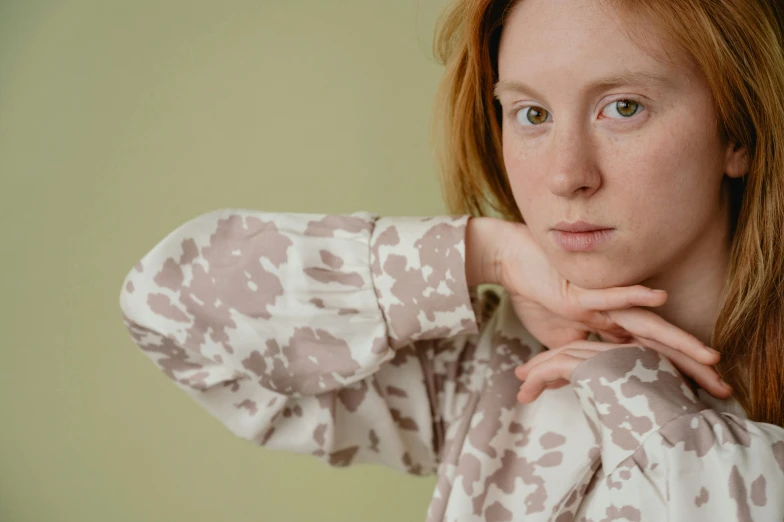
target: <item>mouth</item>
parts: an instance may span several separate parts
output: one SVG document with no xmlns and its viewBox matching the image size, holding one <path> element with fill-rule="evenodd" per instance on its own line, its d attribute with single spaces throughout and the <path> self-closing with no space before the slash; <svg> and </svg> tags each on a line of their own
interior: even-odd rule
<svg viewBox="0 0 784 522">
<path fill-rule="evenodd" d="M 567 251 L 574 252 L 583 252 L 592 250 L 611 239 L 615 233 L 615 229 L 583 222 L 571 223 L 560 223 L 551 230 L 553 241 L 560 247 Z"/>
<path fill-rule="evenodd" d="M 573 223 L 561 222 L 554 226 L 553 230 L 568 232 L 590 232 L 602 230 L 610 230 L 613 228 L 606 226 L 593 224 L 582 221 L 578 221 Z"/>
</svg>

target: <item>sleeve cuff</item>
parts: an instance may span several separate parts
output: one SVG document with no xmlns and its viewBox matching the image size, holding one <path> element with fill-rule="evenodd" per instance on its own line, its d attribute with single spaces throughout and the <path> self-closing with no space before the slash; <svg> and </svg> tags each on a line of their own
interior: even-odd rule
<svg viewBox="0 0 784 522">
<path fill-rule="evenodd" d="M 640 447 L 648 436 L 659 431 L 668 422 L 682 415 L 701 411 L 706 408 L 694 394 L 681 374 L 667 358 L 655 350 L 646 347 L 634 346 L 611 349 L 600 353 L 579 364 L 572 374 L 571 383 L 586 416 L 600 443 L 603 467 L 609 473 Z"/>
<path fill-rule="evenodd" d="M 469 215 L 421 218 L 413 217 L 382 217 L 376 221 L 371 240 L 371 270 L 374 287 L 382 313 L 387 324 L 390 346 L 397 348 L 419 340 L 446 338 L 464 334 L 474 334 L 479 331 L 465 275 L 465 233 Z"/>
</svg>

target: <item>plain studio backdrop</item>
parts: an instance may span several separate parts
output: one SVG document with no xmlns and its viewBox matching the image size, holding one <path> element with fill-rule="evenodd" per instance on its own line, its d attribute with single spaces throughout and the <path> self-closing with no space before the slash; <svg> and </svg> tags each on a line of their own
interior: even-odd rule
<svg viewBox="0 0 784 522">
<path fill-rule="evenodd" d="M 4 522 L 166 522 L 423 521 L 435 481 L 368 464 L 336 470 L 314 457 L 271 451 L 238 438 L 172 384 L 133 343 L 120 318 L 119 294 L 126 272 L 163 237 L 185 221 L 217 208 L 247 208 L 281 212 L 348 213 L 363 209 L 386 215 L 443 215 L 430 139 L 431 108 L 442 69 L 432 57 L 432 33 L 444 0 L 211 0 L 0 0 L 0 277 L 2 333 L 0 373 L 0 519 Z"/>
</svg>

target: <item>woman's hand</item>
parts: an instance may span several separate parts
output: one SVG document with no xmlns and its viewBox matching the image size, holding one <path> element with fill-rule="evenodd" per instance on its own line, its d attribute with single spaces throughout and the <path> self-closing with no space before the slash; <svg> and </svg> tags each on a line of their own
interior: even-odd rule
<svg viewBox="0 0 784 522">
<path fill-rule="evenodd" d="M 483 282 L 501 284 L 509 294 L 512 306 L 523 325 L 537 340 L 550 349 L 534 359 L 539 363 L 542 357 L 551 358 L 565 349 L 573 350 L 555 360 L 567 368 L 588 351 L 604 350 L 623 345 L 640 345 L 659 350 L 686 374 L 692 377 L 709 392 L 719 397 L 726 396 L 726 390 L 717 389 L 718 374 L 710 365 L 717 363 L 720 355 L 703 344 L 699 339 L 667 322 L 655 313 L 638 307 L 659 307 L 667 301 L 667 292 L 658 292 L 640 285 L 599 289 L 584 289 L 569 282 L 553 267 L 524 224 L 507 222 L 491 218 L 472 218 L 469 222 L 466 243 L 467 275 L 469 286 Z M 607 343 L 593 343 L 586 340 L 594 331 Z M 562 376 L 565 382 L 547 381 L 549 387 L 559 387 L 570 381 Z"/>
<path fill-rule="evenodd" d="M 692 378 L 706 391 L 719 398 L 728 398 L 732 392 L 731 388 L 720 380 L 718 373 L 711 365 L 718 362 L 719 354 L 707 348 L 693 337 L 648 311 L 634 308 L 625 310 L 609 311 L 611 318 L 628 331 L 640 331 L 649 336 L 645 331 L 645 325 L 655 323 L 656 319 L 645 316 L 650 313 L 661 322 L 656 329 L 662 331 L 658 337 L 667 342 L 661 343 L 646 337 L 634 336 L 632 342 L 621 344 L 582 340 L 574 341 L 558 348 L 541 352 L 525 363 L 515 368 L 515 376 L 524 381 L 517 396 L 519 402 L 526 403 L 532 402 L 546 389 L 554 389 L 570 384 L 573 370 L 585 360 L 603 351 L 626 346 L 647 346 L 663 354 L 680 370 L 686 375 Z"/>
<path fill-rule="evenodd" d="M 549 348 L 556 348 L 576 340 L 587 339 L 591 333 L 596 332 L 606 341 L 620 343 L 631 342 L 631 334 L 610 317 L 608 311 L 636 307 L 659 307 L 667 301 L 667 294 L 663 291 L 656 291 L 640 285 L 599 289 L 584 289 L 567 280 L 554 268 L 542 249 L 534 240 L 526 225 L 515 223 L 499 253 L 499 282 L 509 293 L 512 305 L 523 324 L 534 337 Z M 650 326 L 660 326 L 660 320 Z M 651 313 L 651 319 L 659 317 Z M 656 329 L 649 329 L 655 335 Z"/>
<path fill-rule="evenodd" d="M 663 305 L 667 299 L 667 292 L 657 292 L 640 285 L 602 289 L 583 289 L 569 282 L 551 265 L 544 252 L 535 242 L 526 225 L 483 217 L 469 219 L 466 235 L 466 275 L 469 287 L 484 283 L 501 284 L 509 294 L 513 308 L 527 330 L 544 345 L 552 349 L 576 340 L 587 339 L 592 332 L 600 334 L 605 341 L 620 343 L 631 341 L 630 335 L 611 318 L 607 311 L 639 306 L 653 307 Z"/>
</svg>

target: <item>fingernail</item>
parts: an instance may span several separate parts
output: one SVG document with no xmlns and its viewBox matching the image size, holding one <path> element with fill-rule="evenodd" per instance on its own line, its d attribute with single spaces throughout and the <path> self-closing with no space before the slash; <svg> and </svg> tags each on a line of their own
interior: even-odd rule
<svg viewBox="0 0 784 522">
<path fill-rule="evenodd" d="M 663 294 L 668 293 L 665 290 L 655 289 L 651 291 L 659 294 Z"/>
<path fill-rule="evenodd" d="M 720 385 L 727 390 L 731 392 L 733 391 L 732 387 L 726 382 L 722 379 L 720 379 L 719 382 Z"/>
<path fill-rule="evenodd" d="M 721 355 L 720 352 L 717 351 L 711 348 L 707 347 L 706 346 L 706 350 L 710 352 L 715 355 Z"/>
</svg>

